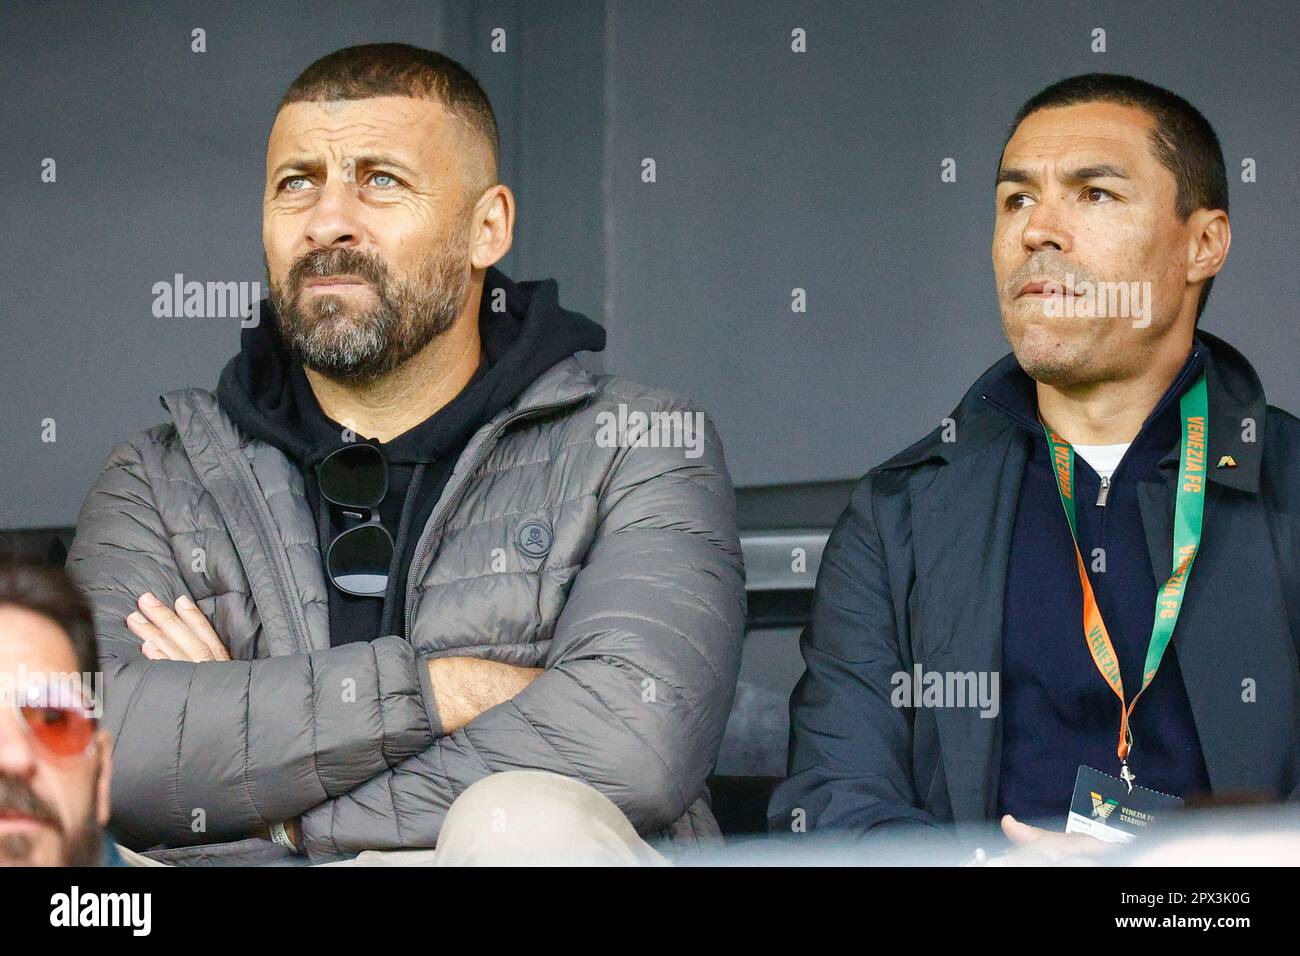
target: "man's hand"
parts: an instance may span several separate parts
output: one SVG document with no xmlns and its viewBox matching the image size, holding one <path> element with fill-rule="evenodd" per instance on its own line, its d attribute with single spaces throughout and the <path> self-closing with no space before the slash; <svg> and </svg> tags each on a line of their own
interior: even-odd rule
<svg viewBox="0 0 1300 956">
<path fill-rule="evenodd" d="M 989 866 L 1036 866 L 1070 864 L 1092 864 L 1094 858 L 1115 849 L 1118 845 L 1108 843 L 1087 834 L 1049 831 L 1023 823 L 1008 814 L 1001 818 L 1001 828 L 1013 845 L 1007 854 L 989 861 Z"/>
<path fill-rule="evenodd" d="M 459 657 L 445 657 L 428 660 L 428 670 L 443 734 L 449 734 L 461 728 L 488 709 L 514 697 L 542 673 L 544 669 L 522 667 L 483 659 Z"/>
<path fill-rule="evenodd" d="M 211 661 L 227 661 L 231 659 L 227 649 L 203 613 L 189 597 L 184 595 L 177 599 L 175 609 L 170 608 L 147 591 L 137 602 L 138 609 L 126 618 L 127 627 L 143 641 L 142 651 L 148 659 L 198 662 Z"/>
</svg>

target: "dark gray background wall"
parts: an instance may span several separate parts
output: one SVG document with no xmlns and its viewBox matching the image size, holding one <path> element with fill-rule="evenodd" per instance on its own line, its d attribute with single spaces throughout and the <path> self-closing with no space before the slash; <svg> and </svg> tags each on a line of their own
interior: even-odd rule
<svg viewBox="0 0 1300 956">
<path fill-rule="evenodd" d="M 1233 251 L 1202 323 L 1253 359 L 1273 403 L 1300 411 L 1300 332 L 1294 303 L 1300 83 L 1295 61 L 1300 15 L 1294 2 L 1227 4 L 724 3 L 524 2 L 141 4 L 12 3 L 0 7 L 0 129 L 6 161 L 0 203 L 9 242 L 0 272 L 0 528 L 69 525 L 111 445 L 162 419 L 156 395 L 178 385 L 211 385 L 239 339 L 235 320 L 153 318 L 151 286 L 177 273 L 201 281 L 263 281 L 259 217 L 265 142 L 279 94 L 304 66 L 327 51 L 358 42 L 398 40 L 444 50 L 477 73 L 497 108 L 504 142 L 503 177 L 521 201 L 516 244 L 504 267 L 517 278 L 557 277 L 563 302 L 605 323 L 611 344 L 596 365 L 690 394 L 719 424 L 735 479 L 743 485 L 853 477 L 934 427 L 982 370 L 1004 352 L 990 275 L 991 178 L 1008 121 L 1022 101 L 1052 80 L 1087 70 L 1128 71 L 1183 93 L 1217 125 L 1232 180 Z M 790 311 L 792 288 L 807 290 L 808 312 Z M 490 52 L 491 30 L 506 29 L 507 53 Z M 807 30 L 807 53 L 791 52 L 791 29 Z M 1258 182 L 1239 181 L 1243 158 L 1256 160 Z M 207 53 L 190 52 L 193 28 L 206 29 Z M 943 158 L 957 160 L 957 182 L 940 182 Z M 57 183 L 40 182 L 45 157 L 57 160 Z M 1092 29 L 1106 30 L 1106 53 L 1090 52 Z M 657 183 L 641 182 L 641 161 L 655 159 Z M 41 441 L 43 420 L 56 421 L 57 441 Z"/>
</svg>

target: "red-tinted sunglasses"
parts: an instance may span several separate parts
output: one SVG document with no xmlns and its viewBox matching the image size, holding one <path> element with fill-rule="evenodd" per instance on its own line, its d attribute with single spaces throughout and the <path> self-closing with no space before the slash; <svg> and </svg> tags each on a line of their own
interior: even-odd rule
<svg viewBox="0 0 1300 956">
<path fill-rule="evenodd" d="M 97 724 L 88 707 L 52 705 L 30 698 L 23 702 L 14 702 L 13 706 L 20 719 L 20 724 L 27 728 L 39 746 L 50 756 L 58 758 L 68 758 L 82 755 L 91 748 Z"/>
</svg>

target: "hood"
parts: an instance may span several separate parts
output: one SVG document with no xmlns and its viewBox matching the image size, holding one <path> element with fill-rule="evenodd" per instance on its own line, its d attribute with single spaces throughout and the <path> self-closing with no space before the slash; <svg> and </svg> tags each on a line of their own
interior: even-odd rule
<svg viewBox="0 0 1300 956">
<path fill-rule="evenodd" d="M 503 409 L 546 370 L 579 351 L 600 351 L 605 345 L 605 329 L 583 315 L 564 309 L 558 304 L 558 286 L 553 279 L 515 283 L 496 268 L 486 270 L 479 317 L 481 339 L 486 358 L 464 390 L 434 416 L 383 445 L 390 462 L 422 462 L 437 458 Z M 246 433 L 275 446 L 303 465 L 312 464 L 342 445 L 342 426 L 324 415 L 314 397 L 300 363 L 291 357 L 279 334 L 278 319 L 269 299 L 260 302 L 260 324 L 242 331 L 240 351 L 225 366 L 218 381 L 217 396 L 221 408 Z M 504 296 L 505 311 L 494 311 L 490 305 Z"/>
</svg>

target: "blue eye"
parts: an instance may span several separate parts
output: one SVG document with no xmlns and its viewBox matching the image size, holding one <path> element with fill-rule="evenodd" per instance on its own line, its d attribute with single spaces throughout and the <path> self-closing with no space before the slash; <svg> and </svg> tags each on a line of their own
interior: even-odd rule
<svg viewBox="0 0 1300 956">
<path fill-rule="evenodd" d="M 394 186 L 398 184 L 397 179 L 389 174 L 377 173 L 371 177 L 370 183 L 373 184 L 380 185 L 380 188 L 390 188 L 376 182 L 381 179 L 387 180 Z"/>
<path fill-rule="evenodd" d="M 282 190 L 287 188 L 291 191 L 297 191 L 297 189 L 290 184 L 297 182 L 309 182 L 305 176 L 298 175 L 287 177 L 281 181 L 280 186 Z"/>
</svg>

